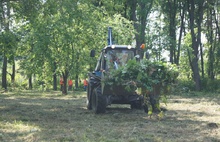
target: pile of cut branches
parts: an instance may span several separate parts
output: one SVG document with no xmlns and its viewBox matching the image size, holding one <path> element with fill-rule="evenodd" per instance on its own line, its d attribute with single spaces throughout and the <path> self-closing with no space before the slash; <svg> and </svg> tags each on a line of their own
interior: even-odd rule
<svg viewBox="0 0 220 142">
<path fill-rule="evenodd" d="M 141 62 L 134 60 L 130 60 L 126 65 L 121 67 L 116 70 L 112 70 L 108 72 L 104 79 L 105 83 L 111 85 L 109 86 L 116 85 L 123 85 L 127 91 L 135 91 L 139 88 L 141 88 L 141 93 L 146 99 L 146 105 L 148 105 L 148 108 L 152 108 L 151 107 L 147 100 L 150 100 L 150 95 L 158 95 L 160 100 L 161 99 L 163 95 L 164 96 L 168 94 L 170 89 L 175 82 L 178 76 L 178 69 L 176 65 L 163 62 L 154 61 L 146 60 L 148 59 L 144 59 L 140 61 Z M 151 109 L 148 110 L 151 111 Z"/>
</svg>

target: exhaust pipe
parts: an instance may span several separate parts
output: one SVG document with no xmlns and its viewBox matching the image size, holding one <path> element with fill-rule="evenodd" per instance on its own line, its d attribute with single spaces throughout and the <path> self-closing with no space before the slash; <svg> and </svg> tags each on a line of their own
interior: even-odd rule
<svg viewBox="0 0 220 142">
<path fill-rule="evenodd" d="M 112 38 L 112 28 L 110 27 L 108 27 L 108 45 L 112 45 L 113 44 L 112 41 L 113 43 Z"/>
</svg>

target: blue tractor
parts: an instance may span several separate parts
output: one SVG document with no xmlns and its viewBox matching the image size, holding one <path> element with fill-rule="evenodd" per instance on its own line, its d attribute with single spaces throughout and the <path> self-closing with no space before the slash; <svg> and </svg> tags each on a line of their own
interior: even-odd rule
<svg viewBox="0 0 220 142">
<path fill-rule="evenodd" d="M 104 47 L 101 51 L 96 67 L 94 71 L 89 73 L 88 76 L 87 100 L 87 109 L 92 110 L 97 114 L 100 113 L 105 113 L 106 109 L 107 106 L 113 104 L 130 104 L 131 108 L 134 109 L 141 109 L 143 106 L 143 96 L 140 95 L 135 92 L 132 92 L 125 89 L 126 88 L 120 85 L 118 86 L 109 86 L 111 85 L 105 83 L 103 80 L 110 70 L 117 70 L 120 66 L 124 66 L 129 60 L 137 58 L 135 59 L 139 60 L 138 50 L 130 45 L 117 45 L 113 43 L 112 38 L 112 30 L 110 26 L 108 29 L 108 46 Z M 90 56 L 93 57 L 95 56 L 95 50 L 91 50 Z"/>
</svg>

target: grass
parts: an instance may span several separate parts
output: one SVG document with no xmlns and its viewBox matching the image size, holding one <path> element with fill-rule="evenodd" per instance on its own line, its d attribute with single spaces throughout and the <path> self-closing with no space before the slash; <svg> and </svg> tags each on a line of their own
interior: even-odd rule
<svg viewBox="0 0 220 142">
<path fill-rule="evenodd" d="M 63 95 L 58 91 L 43 92 L 37 91 L 19 91 L 15 92 L 8 92 L 0 94 L 0 141 L 5 142 L 55 142 L 95 142 L 99 141 L 104 142 L 173 142 L 184 142 L 199 141 L 216 142 L 220 141 L 220 94 L 205 94 L 192 92 L 182 95 L 173 95 L 168 98 L 167 106 L 162 103 L 161 105 L 167 109 L 164 118 L 160 121 L 154 117 L 149 118 L 143 110 L 131 110 L 129 105 L 113 105 L 108 107 L 105 114 L 96 115 L 93 112 L 86 109 L 86 93 L 78 91 L 71 92 L 67 95 Z M 216 124 L 218 127 L 209 127 L 211 123 Z"/>
</svg>

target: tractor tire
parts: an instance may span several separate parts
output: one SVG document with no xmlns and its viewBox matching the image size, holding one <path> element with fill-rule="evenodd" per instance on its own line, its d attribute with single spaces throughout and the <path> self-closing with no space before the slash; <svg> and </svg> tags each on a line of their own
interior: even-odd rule
<svg viewBox="0 0 220 142">
<path fill-rule="evenodd" d="M 145 113 L 148 113 L 148 107 L 145 103 L 143 106 L 143 108 Z"/>
<path fill-rule="evenodd" d="M 160 112 L 160 108 L 158 108 L 159 106 L 159 95 L 150 95 L 150 102 L 154 113 L 155 112 Z"/>
<path fill-rule="evenodd" d="M 92 93 L 91 86 L 92 85 L 88 84 L 87 93 L 87 103 L 86 101 L 87 105 L 87 109 L 89 110 L 92 110 Z"/>
<path fill-rule="evenodd" d="M 132 109 L 142 109 L 142 101 L 139 100 L 131 102 L 130 107 Z"/>
<path fill-rule="evenodd" d="M 99 86 L 93 90 L 92 97 L 92 108 L 93 110 L 96 114 L 105 113 L 106 109 L 107 99 L 106 101 L 106 96 L 104 95 L 102 95 L 101 90 L 101 86 Z"/>
</svg>

